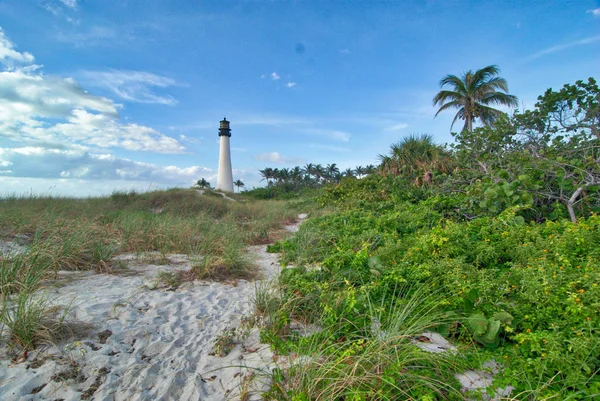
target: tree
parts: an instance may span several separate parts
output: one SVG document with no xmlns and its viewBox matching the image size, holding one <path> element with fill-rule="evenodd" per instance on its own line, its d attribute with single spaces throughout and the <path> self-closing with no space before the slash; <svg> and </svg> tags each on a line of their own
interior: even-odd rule
<svg viewBox="0 0 600 401">
<path fill-rule="evenodd" d="M 303 172 L 311 178 L 314 174 L 314 170 L 315 168 L 314 164 L 310 163 L 309 163 L 305 165 L 303 169 Z"/>
<path fill-rule="evenodd" d="M 273 183 L 271 181 L 274 177 L 275 179 L 273 168 L 266 168 L 264 169 L 259 171 L 263 178 L 261 181 L 263 180 L 267 180 L 269 186 L 270 185 Z"/>
<path fill-rule="evenodd" d="M 408 178 L 413 179 L 415 184 L 421 185 L 432 181 L 434 172 L 448 173 L 451 169 L 451 160 L 448 152 L 441 146 L 435 143 L 431 135 L 424 134 L 419 136 L 415 136 L 411 135 L 392 145 L 390 149 L 390 155 L 380 155 L 381 164 L 380 169 L 382 174 L 404 175 Z"/>
<path fill-rule="evenodd" d="M 201 188 L 209 188 L 210 190 L 211 186 L 210 184 L 206 179 L 202 178 L 202 179 L 197 181 L 195 185 Z"/>
<path fill-rule="evenodd" d="M 566 84 L 558 91 L 548 89 L 543 96 L 539 96 L 535 110 L 515 115 L 515 142 L 540 163 L 539 169 L 543 171 L 544 185 L 541 189 L 541 194 L 564 203 L 567 209 L 572 222 L 577 223 L 577 218 L 574 206 L 591 196 L 599 204 L 598 188 L 600 184 L 600 90 L 594 78 L 589 78 L 587 83 L 581 80 L 577 81 L 574 85 Z"/>
<path fill-rule="evenodd" d="M 324 167 L 320 164 L 317 164 L 314 168 L 313 174 L 315 175 L 318 184 L 320 184 L 321 183 L 321 179 L 326 176 L 326 171 Z"/>
<path fill-rule="evenodd" d="M 294 168 L 290 170 L 289 174 L 293 182 L 297 184 L 301 179 L 303 170 L 298 166 L 295 166 Z"/>
<path fill-rule="evenodd" d="M 339 168 L 338 168 L 336 163 L 332 163 L 334 164 L 328 164 L 325 170 L 327 175 L 327 178 L 332 181 L 338 180 L 337 179 L 340 172 Z"/>
<path fill-rule="evenodd" d="M 452 128 L 457 119 L 465 120 L 464 130 L 473 131 L 473 121 L 479 119 L 484 125 L 491 126 L 502 113 L 502 112 L 489 106 L 494 105 L 517 106 L 519 101 L 516 96 L 508 94 L 508 88 L 506 80 L 498 76 L 499 68 L 493 64 L 474 72 L 470 70 L 461 77 L 454 75 L 448 75 L 440 81 L 440 88 L 448 86 L 451 90 L 442 90 L 433 98 L 433 104 L 440 107 L 435 116 L 441 112 L 451 108 L 458 109 L 451 126 Z"/>
<path fill-rule="evenodd" d="M 238 189 L 238 193 L 240 191 L 240 187 L 244 187 L 246 185 L 239 179 L 237 180 L 233 183 Z"/>
<path fill-rule="evenodd" d="M 465 130 L 455 135 L 454 156 L 461 165 L 461 171 L 454 174 L 452 188 L 460 187 L 460 175 L 464 184 L 470 185 L 470 195 L 481 198 L 480 206 L 494 213 L 511 206 L 525 205 L 537 214 L 536 219 L 542 220 L 551 215 L 561 215 L 560 203 L 564 206 L 572 222 L 577 222 L 577 214 L 585 215 L 600 207 L 600 138 L 599 134 L 600 114 L 600 90 L 594 79 L 564 85 L 560 90 L 548 89 L 538 100 L 533 110 L 517 112 L 511 117 L 505 115 L 497 119 L 494 127 L 480 127 L 471 132 Z"/>
</svg>

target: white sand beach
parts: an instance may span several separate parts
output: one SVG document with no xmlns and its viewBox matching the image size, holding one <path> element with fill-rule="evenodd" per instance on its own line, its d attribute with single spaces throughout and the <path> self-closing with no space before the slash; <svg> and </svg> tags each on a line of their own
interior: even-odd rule
<svg viewBox="0 0 600 401">
<path fill-rule="evenodd" d="M 131 255 L 123 255 L 130 259 L 128 273 L 111 275 L 85 272 L 63 274 L 64 284 L 48 291 L 54 304 L 66 306 L 72 303 L 72 317 L 84 330 L 84 334 L 52 346 L 47 346 L 30 353 L 25 361 L 11 361 L 5 344 L 0 349 L 0 400 L 78 400 L 82 399 L 114 401 L 129 400 L 216 400 L 239 399 L 239 391 L 246 391 L 247 376 L 257 371 L 243 367 L 266 368 L 273 358 L 268 346 L 259 342 L 256 328 L 225 357 L 213 356 L 215 340 L 227 330 L 239 328 L 242 319 L 253 312 L 252 300 L 256 283 L 243 280 L 227 283 L 194 281 L 186 283 L 174 290 L 166 288 L 152 289 L 158 272 L 191 268 L 186 255 L 169 255 L 170 263 L 165 265 L 143 264 L 136 262 Z M 248 247 L 266 279 L 275 276 L 280 269 L 277 255 L 266 253 L 266 245 Z M 261 387 L 259 373 L 250 388 Z M 259 391 L 255 391 L 248 399 L 259 399 Z M 290 232 L 297 229 L 298 224 L 286 227 Z"/>
</svg>

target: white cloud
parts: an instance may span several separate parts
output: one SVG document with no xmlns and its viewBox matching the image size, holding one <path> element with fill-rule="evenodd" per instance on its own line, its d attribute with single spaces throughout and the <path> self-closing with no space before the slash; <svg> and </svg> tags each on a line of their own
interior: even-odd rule
<svg viewBox="0 0 600 401">
<path fill-rule="evenodd" d="M 0 61 L 1 61 L 11 67 L 14 62 L 21 64 L 29 64 L 34 62 L 34 58 L 31 54 L 26 52 L 22 53 L 15 50 L 15 46 L 5 35 L 1 27 L 0 28 Z"/>
<path fill-rule="evenodd" d="M 60 123 L 46 130 L 58 139 L 69 140 L 99 148 L 121 148 L 136 151 L 149 151 L 159 153 L 182 153 L 185 148 L 175 139 L 164 135 L 151 128 L 134 124 L 120 124 L 116 120 L 104 115 L 90 113 L 84 110 L 77 109 L 72 111 L 72 115 L 67 119 L 68 123 Z"/>
<path fill-rule="evenodd" d="M 275 72 L 274 72 L 270 74 L 271 79 L 274 80 L 279 80 L 280 78 L 280 76 Z"/>
<path fill-rule="evenodd" d="M 160 96 L 153 92 L 151 88 L 165 88 L 177 85 L 177 82 L 173 79 L 142 71 L 108 70 L 110 71 L 87 71 L 83 73 L 90 85 L 102 87 L 111 91 L 122 99 L 129 101 L 143 103 L 155 103 L 169 105 L 174 105 L 178 102 L 171 96 Z"/>
<path fill-rule="evenodd" d="M 0 148 L 0 165 L 11 166 L 11 175 L 15 177 L 38 178 L 79 178 L 89 180 L 101 179 L 106 180 L 123 180 L 146 181 L 175 185 L 189 185 L 201 178 L 213 178 L 214 174 L 212 169 L 199 166 L 193 166 L 181 168 L 176 166 L 159 166 L 154 164 L 134 161 L 109 154 L 100 154 L 79 150 L 50 149 L 39 147 L 22 147 L 20 148 Z"/>
<path fill-rule="evenodd" d="M 66 6 L 72 8 L 76 8 L 77 4 L 77 0 L 59 0 Z"/>
<path fill-rule="evenodd" d="M 255 160 L 263 161 L 280 164 L 289 164 L 300 163 L 305 160 L 298 158 L 291 158 L 285 157 L 281 155 L 277 152 L 269 152 L 255 155 Z"/>
<path fill-rule="evenodd" d="M 289 82 L 285 85 L 289 88 L 291 88 L 297 85 L 296 84 L 295 82 Z"/>
<path fill-rule="evenodd" d="M 566 50 L 575 47 L 589 44 L 594 43 L 600 41 L 600 35 L 598 36 L 590 37 L 564 44 L 554 46 L 544 50 L 535 53 L 527 57 L 526 56 L 526 60 L 531 60 L 547 55 Z"/>
<path fill-rule="evenodd" d="M 160 153 L 181 153 L 186 149 L 180 142 L 151 128 L 132 123 L 124 124 L 118 121 L 118 110 L 121 106 L 107 98 L 95 96 L 87 92 L 73 79 L 47 76 L 40 72 L 40 66 L 30 64 L 0 72 L 0 138 L 11 140 L 16 143 L 47 147 L 79 149 L 102 148 L 120 148 L 139 151 L 150 151 Z M 0 50 L 4 57 L 24 63 L 32 63 L 34 59 L 30 54 L 15 52 L 15 47 L 0 30 Z"/>
<path fill-rule="evenodd" d="M 349 49 L 345 48 L 343 50 L 342 48 L 339 52 L 344 55 L 350 54 L 350 53 Z"/>
<path fill-rule="evenodd" d="M 409 126 L 405 123 L 399 123 L 394 125 L 393 125 L 386 128 L 385 130 L 390 131 L 399 131 Z"/>
<path fill-rule="evenodd" d="M 600 17 L 600 8 L 595 8 L 597 9 L 591 9 L 586 11 L 587 13 L 591 13 L 594 17 Z"/>
</svg>

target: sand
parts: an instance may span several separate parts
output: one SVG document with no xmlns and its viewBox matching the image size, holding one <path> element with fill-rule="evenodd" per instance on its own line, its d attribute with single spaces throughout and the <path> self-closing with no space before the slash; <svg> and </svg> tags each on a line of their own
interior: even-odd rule
<svg viewBox="0 0 600 401">
<path fill-rule="evenodd" d="M 186 255 L 170 255 L 168 265 L 136 264 L 133 255 L 122 255 L 130 264 L 127 274 L 61 273 L 62 286 L 49 291 L 50 297 L 56 305 L 72 305 L 73 317 L 84 332 L 74 339 L 30 353 L 25 361 L 11 362 L 6 346 L 0 347 L 0 399 L 5 400 L 172 400 L 214 400 L 239 399 L 252 372 L 256 373 L 250 389 L 250 399 L 260 399 L 260 392 L 268 383 L 261 383 L 261 371 L 268 371 L 273 358 L 268 346 L 259 342 L 257 328 L 252 329 L 243 341 L 239 341 L 226 357 L 213 356 L 215 340 L 231 329 L 239 328 L 241 321 L 253 311 L 252 300 L 257 283 L 243 280 L 227 283 L 197 281 L 184 284 L 174 291 L 164 288 L 152 289 L 158 271 L 172 271 L 191 268 Z M 266 253 L 266 246 L 251 246 L 248 251 L 256 256 L 256 261 L 267 280 L 280 272 L 277 255 Z M 296 231 L 298 224 L 286 227 L 290 231 Z"/>
</svg>

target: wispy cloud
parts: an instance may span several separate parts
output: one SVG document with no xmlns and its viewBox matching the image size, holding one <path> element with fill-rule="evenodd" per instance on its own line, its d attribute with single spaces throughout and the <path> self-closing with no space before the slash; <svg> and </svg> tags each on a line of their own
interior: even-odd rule
<svg viewBox="0 0 600 401">
<path fill-rule="evenodd" d="M 279 80 L 280 78 L 280 76 L 275 72 L 274 72 L 270 74 L 271 79 L 274 80 Z"/>
<path fill-rule="evenodd" d="M 93 86 L 102 87 L 111 91 L 122 99 L 133 102 L 144 103 L 152 103 L 170 105 L 176 105 L 178 101 L 169 95 L 159 95 L 153 92 L 152 88 L 165 88 L 174 86 L 179 84 L 173 79 L 157 75 L 149 72 L 139 71 L 109 70 L 111 71 L 86 71 L 82 74 L 87 78 L 88 84 Z"/>
<path fill-rule="evenodd" d="M 296 84 L 295 82 L 288 82 L 286 85 L 286 87 L 291 88 L 297 85 Z"/>
<path fill-rule="evenodd" d="M 350 50 L 346 48 L 339 50 L 339 53 L 345 55 L 346 55 L 350 54 Z"/>
<path fill-rule="evenodd" d="M 600 35 L 596 36 L 590 37 L 564 44 L 557 45 L 543 50 L 535 53 L 525 58 L 525 60 L 529 61 L 540 57 L 559 52 L 575 47 L 586 45 L 600 41 Z"/>
<path fill-rule="evenodd" d="M 180 134 L 179 137 L 180 141 L 182 142 L 194 144 L 200 144 L 200 140 L 196 138 L 192 137 L 182 134 Z"/>
<path fill-rule="evenodd" d="M 332 139 L 338 141 L 345 142 L 349 142 L 351 134 L 343 131 L 332 129 L 310 128 L 305 129 L 300 129 L 299 131 L 309 134 Z"/>
<path fill-rule="evenodd" d="M 408 124 L 404 123 L 399 123 L 394 125 L 385 128 L 386 131 L 398 131 L 408 127 Z"/>
<path fill-rule="evenodd" d="M 130 40 L 131 36 L 126 33 L 118 33 L 115 28 L 104 26 L 93 26 L 81 31 L 71 32 L 60 32 L 56 35 L 56 39 L 61 42 L 68 43 L 80 48 L 95 46 L 112 46 L 116 44 L 121 44 Z"/>
<path fill-rule="evenodd" d="M 350 139 L 350 134 L 345 132 L 334 130 L 328 133 L 329 136 L 333 139 L 345 142 L 348 142 Z"/>
<path fill-rule="evenodd" d="M 60 0 L 64 5 L 70 8 L 76 8 L 78 0 Z"/>
<path fill-rule="evenodd" d="M 78 25 L 81 21 L 79 19 L 75 19 L 67 14 L 68 10 L 72 12 L 75 8 L 77 2 L 73 2 L 74 4 L 72 7 L 70 6 L 67 7 L 67 11 L 64 10 L 66 9 L 55 3 L 46 2 L 41 5 L 44 9 L 52 14 L 56 17 L 63 18 L 68 22 L 74 25 Z"/>
<path fill-rule="evenodd" d="M 348 152 L 352 149 L 342 147 L 326 145 L 316 144 L 310 144 L 309 147 L 315 149 L 319 150 L 323 150 L 337 152 Z"/>
<path fill-rule="evenodd" d="M 292 158 L 286 157 L 282 155 L 277 152 L 266 152 L 268 153 L 263 153 L 255 155 L 256 160 L 279 164 L 287 164 L 302 163 L 305 159 L 297 158 Z"/>
<path fill-rule="evenodd" d="M 600 17 L 600 8 L 595 8 L 597 9 L 591 9 L 586 11 L 587 13 L 591 13 L 594 17 Z"/>
<path fill-rule="evenodd" d="M 301 117 L 281 115 L 261 114 L 250 114 L 246 115 L 241 115 L 232 122 L 232 124 L 239 125 L 261 125 L 277 127 L 291 125 L 307 125 L 312 124 L 310 120 Z M 213 127 L 214 123 L 209 126 Z"/>
</svg>

